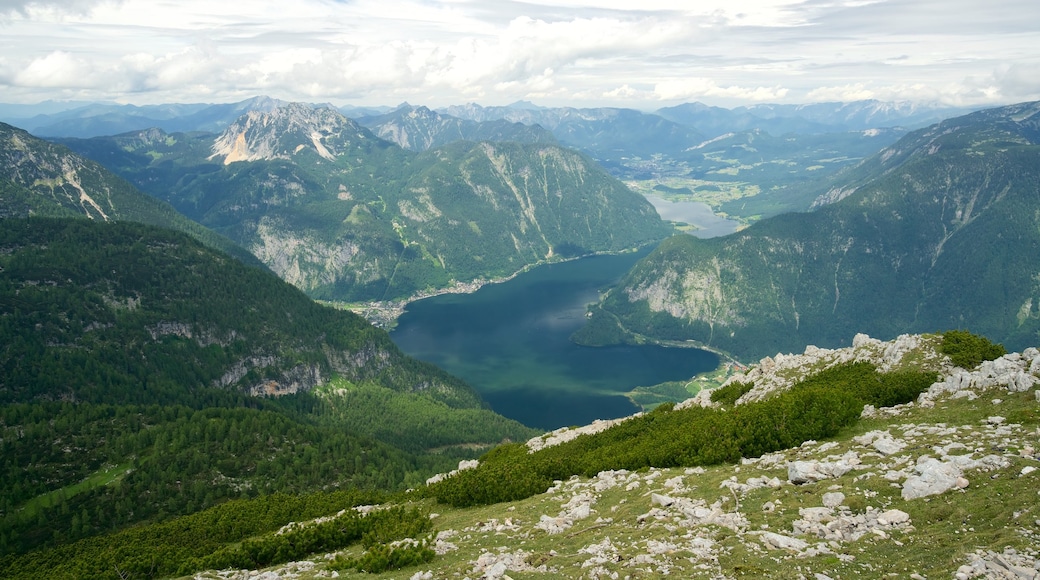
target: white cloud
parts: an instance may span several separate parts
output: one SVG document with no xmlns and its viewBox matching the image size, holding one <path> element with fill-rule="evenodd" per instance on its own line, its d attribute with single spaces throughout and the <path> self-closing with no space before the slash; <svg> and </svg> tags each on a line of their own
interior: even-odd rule
<svg viewBox="0 0 1040 580">
<path fill-rule="evenodd" d="M 30 61 L 27 66 L 15 75 L 14 84 L 30 87 L 43 88 L 71 87 L 76 88 L 91 88 L 95 86 L 94 74 L 90 63 L 67 52 L 61 51 L 54 51 L 47 55 Z"/>
<path fill-rule="evenodd" d="M 654 95 L 661 100 L 668 101 L 679 101 L 709 97 L 754 101 L 773 101 L 782 100 L 789 90 L 780 86 L 772 87 L 756 87 L 752 88 L 736 86 L 719 87 L 713 79 L 699 77 L 673 80 L 658 83 L 654 89 Z"/>
<path fill-rule="evenodd" d="M 213 0 L 92 0 L 0 2 L 0 93 L 25 100 L 41 100 L 58 95 L 137 102 L 232 100 L 262 92 L 278 98 L 391 105 L 404 100 L 436 106 L 480 99 L 491 105 L 527 99 L 549 105 L 658 107 L 662 101 L 701 99 L 724 105 L 766 101 L 798 102 L 855 98 L 930 98 L 983 103 L 1038 98 L 1040 5 L 1033 0 L 943 0 L 704 0 L 682 3 L 671 0 L 494 0 L 299 0 L 295 2 Z"/>
</svg>

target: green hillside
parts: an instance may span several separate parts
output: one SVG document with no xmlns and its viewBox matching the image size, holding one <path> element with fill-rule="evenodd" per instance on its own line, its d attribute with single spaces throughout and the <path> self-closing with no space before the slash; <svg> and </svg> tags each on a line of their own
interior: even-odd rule
<svg viewBox="0 0 1040 580">
<path fill-rule="evenodd" d="M 168 204 L 144 193 L 95 162 L 77 155 L 65 147 L 35 137 L 20 129 L 0 122 L 0 217 L 53 216 L 76 216 L 105 221 L 126 220 L 170 228 L 187 233 L 211 247 L 224 251 L 249 264 L 260 265 L 256 258 L 229 240 L 186 218 Z"/>
<path fill-rule="evenodd" d="M 1040 352 L 1033 348 L 1004 355 L 1004 349 L 966 331 L 937 335 L 906 335 L 888 343 L 857 334 L 853 347 L 838 350 L 808 349 L 805 354 L 761 361 L 714 394 L 618 422 L 566 429 L 488 452 L 476 464 L 406 494 L 380 498 L 325 493 L 295 498 L 278 496 L 229 503 L 192 515 L 0 561 L 0 574 L 13 577 L 241 577 L 434 579 L 438 578 L 801 578 L 1031 578 L 1040 570 L 1036 517 L 1036 440 Z M 338 511 L 367 499 L 382 502 L 379 509 Z"/>
<path fill-rule="evenodd" d="M 748 360 L 780 352 L 800 351 L 805 345 L 840 346 L 856 331 L 887 338 L 903 333 L 967 327 L 1016 349 L 1034 343 L 1040 335 L 1040 213 L 1040 142 L 1037 129 L 1039 104 L 1030 103 L 967 115 L 911 134 L 864 163 L 831 198 L 843 198 L 812 213 L 779 215 L 724 238 L 701 240 L 686 236 L 674 236 L 641 261 L 595 310 L 590 324 L 575 338 L 591 345 L 634 339 L 626 332 L 659 339 L 697 341 Z"/>
<path fill-rule="evenodd" d="M 508 276 L 531 264 L 593 252 L 622 250 L 660 240 L 670 232 L 649 203 L 609 175 L 586 156 L 555 145 L 460 141 L 416 154 L 381 139 L 336 111 L 293 104 L 268 113 L 251 113 L 235 122 L 222 134 L 173 134 L 151 131 L 66 143 L 77 151 L 111 168 L 145 191 L 169 202 L 184 214 L 250 250 L 281 277 L 316 298 L 343 301 L 395 299 L 472 280 Z"/>
<path fill-rule="evenodd" d="M 353 314 L 321 306 L 265 270 L 247 266 L 181 233 L 128 222 L 107 223 L 84 219 L 0 219 L 0 489 L 0 552 L 19 552 L 205 508 L 230 498 L 336 489 L 398 490 L 502 441 L 529 437 L 534 431 L 490 412 L 471 388 L 433 366 L 405 357 L 384 333 Z"/>
</svg>

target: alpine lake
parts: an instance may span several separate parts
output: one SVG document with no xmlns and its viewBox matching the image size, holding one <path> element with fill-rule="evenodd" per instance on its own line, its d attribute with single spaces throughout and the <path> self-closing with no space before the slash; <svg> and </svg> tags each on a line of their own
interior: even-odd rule
<svg viewBox="0 0 1040 580">
<path fill-rule="evenodd" d="M 624 394 L 636 387 L 683 380 L 716 369 L 721 361 L 716 354 L 697 348 L 667 347 L 651 344 L 634 346 L 584 347 L 571 342 L 568 338 L 584 324 L 588 305 L 598 301 L 601 293 L 615 284 L 650 248 L 635 252 L 616 255 L 600 255 L 539 266 L 501 283 L 489 284 L 470 294 L 445 294 L 410 303 L 390 336 L 406 354 L 434 364 L 459 377 L 474 387 L 496 412 L 530 426 L 548 430 L 630 415 L 640 410 Z M 716 223 L 707 237 L 720 234 Z"/>
</svg>

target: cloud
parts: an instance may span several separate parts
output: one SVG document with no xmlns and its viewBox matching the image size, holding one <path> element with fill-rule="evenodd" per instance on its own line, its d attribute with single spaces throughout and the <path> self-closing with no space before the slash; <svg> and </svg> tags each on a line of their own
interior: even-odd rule
<svg viewBox="0 0 1040 580">
<path fill-rule="evenodd" d="M 120 4 L 121 0 L 0 0 L 0 16 L 5 16 L 19 15 L 25 17 L 37 17 L 47 15 L 54 17 L 60 17 L 64 15 L 73 15 L 84 16 L 90 14 L 97 6 L 107 4 L 116 5 Z"/>
<path fill-rule="evenodd" d="M 15 84 L 27 87 L 44 88 L 56 88 L 65 87 L 82 88 L 95 87 L 94 74 L 90 63 L 67 52 L 61 51 L 55 51 L 43 57 L 32 60 L 27 66 L 15 75 L 13 80 Z"/>
<path fill-rule="evenodd" d="M 774 101 L 783 99 L 789 90 L 780 86 L 772 87 L 758 87 L 752 88 L 736 86 L 719 87 L 713 79 L 698 77 L 692 78 L 666 81 L 655 85 L 653 93 L 659 99 L 665 101 L 679 101 L 709 97 L 720 97 L 731 99 L 754 101 Z"/>
<path fill-rule="evenodd" d="M 0 2 L 0 92 L 23 99 L 73 94 L 80 98 L 149 102 L 238 99 L 260 93 L 291 99 L 392 105 L 403 100 L 437 106 L 479 99 L 490 105 L 526 99 L 549 105 L 658 107 L 662 101 L 702 99 L 731 106 L 742 102 L 918 98 L 989 102 L 1040 97 L 1036 42 L 1040 7 L 1034 0 L 889 0 L 701 0 L 697 2 L 605 0 L 299 0 L 290 4 L 273 0 L 236 1 L 56 0 Z"/>
</svg>

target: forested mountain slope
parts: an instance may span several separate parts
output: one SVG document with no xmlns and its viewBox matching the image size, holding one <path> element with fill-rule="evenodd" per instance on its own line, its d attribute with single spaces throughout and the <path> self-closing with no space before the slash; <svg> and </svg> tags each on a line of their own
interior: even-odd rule
<svg viewBox="0 0 1040 580">
<path fill-rule="evenodd" d="M 169 202 L 181 212 L 246 247 L 283 278 L 317 298 L 349 301 L 400 298 L 460 282 L 506 276 L 536 262 L 589 252 L 623 250 L 661 239 L 670 231 L 647 201 L 614 179 L 584 155 L 558 146 L 462 141 L 420 153 L 410 152 L 379 138 L 332 109 L 293 104 L 268 113 L 249 113 L 220 134 L 166 134 L 156 130 L 68 143 L 71 147 L 113 169 L 146 191 Z"/>
<path fill-rule="evenodd" d="M 578 338 L 591 344 L 620 339 L 619 322 L 627 330 L 657 338 L 699 341 L 746 359 L 803 348 L 806 344 L 838 346 L 858 329 L 883 338 L 903 333 L 967 327 L 1015 349 L 1036 342 L 1040 328 L 1040 170 L 1040 103 L 1028 103 L 975 113 L 913 132 L 851 172 L 846 185 L 832 190 L 832 199 L 844 198 L 812 213 L 781 215 L 721 239 L 701 240 L 682 235 L 670 239 L 641 261 L 611 293 Z"/>
<path fill-rule="evenodd" d="M 188 219 L 168 204 L 142 192 L 98 163 L 77 155 L 65 147 L 37 138 L 18 128 L 0 122 L 0 217 L 53 216 L 76 216 L 105 221 L 126 220 L 166 227 L 185 232 L 210 246 L 231 254 L 247 263 L 260 265 L 256 258 L 227 239 Z"/>
<path fill-rule="evenodd" d="M 0 489 L 0 551 L 21 551 L 54 541 L 66 541 L 134 523 L 202 509 L 224 499 L 274 492 L 345 488 L 393 489 L 422 480 L 428 475 L 501 440 L 529 436 L 533 431 L 489 411 L 470 387 L 433 366 L 403 356 L 385 333 L 349 312 L 322 307 L 266 270 L 247 266 L 180 233 L 129 222 L 104 223 L 85 219 L 0 219 Z"/>
</svg>

